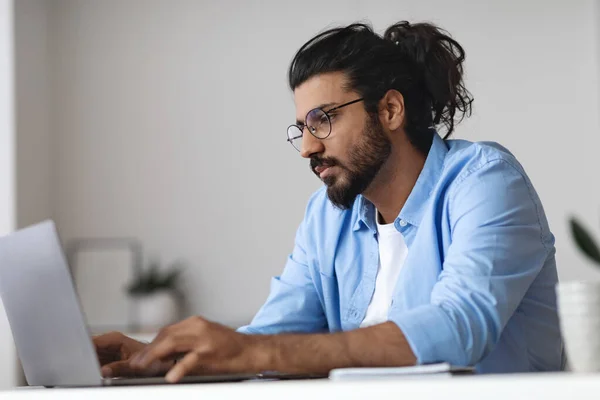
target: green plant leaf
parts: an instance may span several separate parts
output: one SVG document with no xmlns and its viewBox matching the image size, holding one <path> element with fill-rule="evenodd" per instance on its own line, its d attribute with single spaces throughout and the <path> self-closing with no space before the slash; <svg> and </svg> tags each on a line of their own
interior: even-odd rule
<svg viewBox="0 0 600 400">
<path fill-rule="evenodd" d="M 600 250 L 597 245 L 595 241 L 585 228 L 578 222 L 576 218 L 570 217 L 570 223 L 571 231 L 576 244 L 583 253 L 589 258 L 596 263 L 600 265 Z"/>
<path fill-rule="evenodd" d="M 183 269 L 183 265 L 180 262 L 171 264 L 166 270 L 162 271 L 161 270 L 159 262 L 155 261 L 149 263 L 147 269 L 140 272 L 128 286 L 127 289 L 128 293 L 133 296 L 141 296 L 151 294 L 155 292 L 164 290 L 174 292 L 178 292 L 179 277 Z"/>
<path fill-rule="evenodd" d="M 182 270 L 178 269 L 174 269 L 167 273 L 168 274 L 164 277 L 164 281 L 163 283 L 165 287 L 172 288 L 176 287 L 179 276 Z"/>
</svg>

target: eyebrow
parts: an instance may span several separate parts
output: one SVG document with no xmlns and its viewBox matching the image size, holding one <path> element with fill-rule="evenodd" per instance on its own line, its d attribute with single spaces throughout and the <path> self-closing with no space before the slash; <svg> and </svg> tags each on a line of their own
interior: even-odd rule
<svg viewBox="0 0 600 400">
<path fill-rule="evenodd" d="M 339 104 L 335 102 L 332 102 L 328 103 L 324 103 L 310 109 L 309 112 L 313 110 L 318 108 L 319 109 L 328 108 L 337 104 Z M 302 121 L 297 118 L 296 120 L 296 124 L 299 125 L 304 125 L 304 121 Z"/>
</svg>

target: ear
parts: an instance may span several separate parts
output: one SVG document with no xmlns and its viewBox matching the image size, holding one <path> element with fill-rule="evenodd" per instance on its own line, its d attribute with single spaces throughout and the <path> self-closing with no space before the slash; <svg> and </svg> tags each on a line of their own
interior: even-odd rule
<svg viewBox="0 0 600 400">
<path fill-rule="evenodd" d="M 390 131 L 394 131 L 400 128 L 404 125 L 405 114 L 404 99 L 403 95 L 398 90 L 389 90 L 379 102 L 379 114 L 382 125 Z"/>
</svg>

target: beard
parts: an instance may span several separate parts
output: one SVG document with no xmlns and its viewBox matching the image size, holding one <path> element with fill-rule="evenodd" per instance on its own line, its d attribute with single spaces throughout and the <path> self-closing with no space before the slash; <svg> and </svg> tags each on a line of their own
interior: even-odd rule
<svg viewBox="0 0 600 400">
<path fill-rule="evenodd" d="M 391 142 L 386 136 L 376 114 L 367 119 L 359 143 L 350 150 L 348 162 L 346 166 L 333 158 L 322 159 L 317 156 L 313 156 L 310 163 L 311 169 L 316 174 L 315 168 L 324 165 L 332 167 L 336 166 L 341 170 L 339 174 L 326 176 L 323 181 L 327 187 L 327 194 L 329 199 L 335 207 L 344 210 L 351 208 L 357 196 L 367 190 L 378 173 L 391 154 Z"/>
</svg>

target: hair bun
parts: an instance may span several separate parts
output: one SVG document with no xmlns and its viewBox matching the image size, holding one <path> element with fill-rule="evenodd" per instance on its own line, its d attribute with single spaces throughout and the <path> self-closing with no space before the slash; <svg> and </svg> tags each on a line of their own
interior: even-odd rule
<svg viewBox="0 0 600 400">
<path fill-rule="evenodd" d="M 388 40 L 397 45 L 410 34 L 411 24 L 407 21 L 402 21 L 395 24 L 386 29 L 384 35 L 384 39 Z"/>
<path fill-rule="evenodd" d="M 442 123 L 447 126 L 448 134 L 454 130 L 456 110 L 460 112 L 458 122 L 466 115 L 470 115 L 471 109 L 472 97 L 465 87 L 463 80 L 463 65 L 465 54 L 461 46 L 444 30 L 430 23 L 422 22 L 411 24 L 407 21 L 400 21 L 386 29 L 383 38 L 397 46 L 399 52 L 413 70 L 414 76 L 421 80 L 422 86 L 428 93 L 433 115 L 432 122 L 434 126 Z"/>
</svg>

